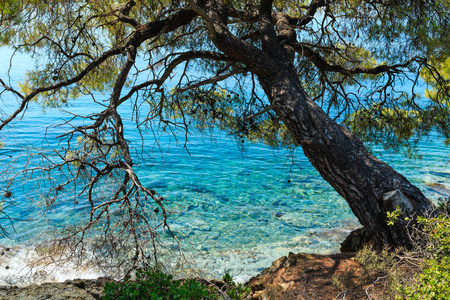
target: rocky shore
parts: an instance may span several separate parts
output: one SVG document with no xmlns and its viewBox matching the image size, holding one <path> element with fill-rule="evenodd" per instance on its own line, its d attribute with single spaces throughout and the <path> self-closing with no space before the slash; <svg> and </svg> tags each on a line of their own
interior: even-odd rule
<svg viewBox="0 0 450 300">
<path fill-rule="evenodd" d="M 361 266 L 354 258 L 355 253 L 344 253 L 328 255 L 320 255 L 300 253 L 299 254 L 289 253 L 289 255 L 278 259 L 272 263 L 272 266 L 266 269 L 260 274 L 250 280 L 248 284 L 252 289 L 251 299 L 257 300 L 298 299 L 368 299 L 365 291 L 368 286 L 361 284 L 360 279 L 363 271 Z M 371 299 L 376 299 L 377 291 L 371 290 Z M 339 284 L 339 280 L 345 280 L 347 285 L 344 287 Z"/>
<path fill-rule="evenodd" d="M 363 269 L 354 259 L 354 253 L 344 253 L 329 255 L 320 255 L 300 253 L 299 254 L 289 253 L 289 255 L 278 259 L 268 268 L 247 283 L 253 289 L 249 298 L 254 300 L 301 299 L 367 299 L 366 291 L 369 287 L 371 299 L 376 299 L 378 294 L 377 287 L 361 284 L 359 280 Z M 41 299 L 62 300 L 68 299 L 75 300 L 84 300 L 101 299 L 104 285 L 110 278 L 99 278 L 94 280 L 80 279 L 39 285 L 33 284 L 22 288 L 16 287 L 0 287 L 0 299 L 33 300 Z M 336 278 L 345 280 L 353 287 L 343 289 L 335 282 Z"/>
<path fill-rule="evenodd" d="M 354 260 L 355 251 L 371 239 L 365 230 L 361 228 L 353 231 L 340 246 L 343 253 L 327 255 L 307 254 L 303 253 L 295 254 L 291 252 L 288 256 L 284 256 L 274 261 L 270 267 L 264 270 L 258 275 L 252 278 L 246 283 L 252 290 L 249 299 L 257 300 L 322 299 L 367 299 L 367 287 L 371 288 L 371 299 L 376 299 L 377 288 L 360 282 L 362 271 L 361 265 Z M 86 300 L 101 299 L 105 283 L 113 279 L 102 277 L 95 279 L 83 279 L 67 280 L 63 282 L 52 282 L 40 284 L 32 284 L 24 287 L 10 286 L 0 287 L 0 300 L 36 300 L 40 299 L 63 300 Z M 345 289 L 339 286 L 339 280 L 345 280 L 348 285 Z"/>
<path fill-rule="evenodd" d="M 63 282 L 44 283 L 40 285 L 34 284 L 20 288 L 18 287 L 0 287 L 0 300 L 36 300 L 40 299 L 63 300 L 69 299 L 72 300 L 88 300 L 101 299 L 101 296 L 105 283 L 111 280 L 108 278 L 100 278 L 93 280 L 85 279 L 67 280 Z"/>
</svg>

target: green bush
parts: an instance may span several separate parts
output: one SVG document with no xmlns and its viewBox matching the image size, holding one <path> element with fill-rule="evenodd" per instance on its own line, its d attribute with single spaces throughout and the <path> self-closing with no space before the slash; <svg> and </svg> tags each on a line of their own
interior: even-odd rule
<svg viewBox="0 0 450 300">
<path fill-rule="evenodd" d="M 418 218 L 419 223 L 423 226 L 423 230 L 427 237 L 426 245 L 427 256 L 432 258 L 425 258 L 421 265 L 421 272 L 415 275 L 412 283 L 407 283 L 398 286 L 398 292 L 397 299 L 420 299 L 427 300 L 450 299 L 450 218 L 444 216 L 440 216 L 436 218 Z"/>
<path fill-rule="evenodd" d="M 363 276 L 368 280 L 374 280 L 381 276 L 391 273 L 398 269 L 398 263 L 396 258 L 397 252 L 393 251 L 389 251 L 389 249 L 384 249 L 381 251 L 375 251 L 370 244 L 359 251 L 355 257 L 355 260 L 361 264 L 363 268 Z"/>
<path fill-rule="evenodd" d="M 445 216 L 440 216 L 436 218 L 429 218 L 429 219 L 421 217 L 418 218 L 419 223 L 423 225 L 423 230 L 428 236 L 428 250 L 431 254 L 433 258 L 439 259 L 450 256 L 450 218 Z"/>
<path fill-rule="evenodd" d="M 416 275 L 413 285 L 399 285 L 399 294 L 396 299 L 407 299 L 436 300 L 440 299 L 445 300 L 450 299 L 450 257 L 445 257 L 441 260 L 430 259 L 424 262 L 425 266 L 422 273 Z"/>
<path fill-rule="evenodd" d="M 237 284 L 233 281 L 231 276 L 227 274 L 223 277 L 224 285 L 220 290 L 213 286 L 209 287 L 204 284 L 193 279 L 179 280 L 175 280 L 172 275 L 166 274 L 159 269 L 151 269 L 147 270 L 136 270 L 136 280 L 132 281 L 125 279 L 121 282 L 107 282 L 104 288 L 103 299 L 108 300 L 187 300 L 218 299 L 220 294 L 227 296 L 222 299 L 240 300 L 245 298 L 250 291 L 250 287 L 245 287 L 241 284 Z"/>
<path fill-rule="evenodd" d="M 382 290 L 384 299 L 404 299 L 439 300 L 450 299 L 450 217 L 443 215 L 433 218 L 418 217 L 416 227 L 411 227 L 410 236 L 415 247 L 409 250 L 403 249 L 377 251 L 368 246 L 359 251 L 355 258 L 363 267 L 362 279 L 364 284 L 377 283 Z M 388 221 L 394 224 L 398 221 L 398 214 L 394 211 L 387 215 Z M 449 202 L 447 198 L 446 207 L 448 208 Z"/>
<path fill-rule="evenodd" d="M 377 282 L 383 286 L 384 286 L 384 294 L 393 295 L 397 292 L 397 287 L 403 275 L 399 267 L 400 264 L 398 260 L 399 248 L 394 251 L 387 248 L 380 251 L 374 249 L 371 245 L 367 245 L 360 250 L 355 257 L 355 259 L 363 268 L 363 272 L 361 273 L 360 282 L 364 284 Z"/>
<path fill-rule="evenodd" d="M 217 299 L 214 289 L 210 289 L 204 284 L 192 279 L 188 279 L 183 281 L 179 280 L 174 280 L 172 275 L 163 273 L 159 268 L 154 270 L 136 270 L 136 281 L 131 281 L 126 279 L 122 282 L 116 283 L 114 282 L 106 283 L 104 290 L 103 299 L 108 300 L 166 300 L 173 300 L 177 299 L 184 300 Z"/>
<path fill-rule="evenodd" d="M 227 274 L 223 277 L 223 281 L 224 281 L 226 285 L 225 286 L 226 292 L 230 298 L 230 299 L 234 300 L 238 300 L 243 299 L 250 293 L 251 289 L 251 288 L 247 286 L 247 287 L 243 286 L 241 283 L 237 284 L 233 281 L 231 275 Z"/>
</svg>

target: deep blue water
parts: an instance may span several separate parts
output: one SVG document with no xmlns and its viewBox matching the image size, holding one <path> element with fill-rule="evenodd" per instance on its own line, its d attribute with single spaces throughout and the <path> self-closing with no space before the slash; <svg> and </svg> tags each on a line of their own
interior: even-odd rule
<svg viewBox="0 0 450 300">
<path fill-rule="evenodd" d="M 238 277 L 247 278 L 269 266 L 272 261 L 291 252 L 329 253 L 338 251 L 339 244 L 348 232 L 358 225 L 348 206 L 311 166 L 301 149 L 293 151 L 272 149 L 262 144 L 244 144 L 244 150 L 224 132 L 216 132 L 205 134 L 193 133 L 189 136 L 187 145 L 190 156 L 184 148 L 184 138 L 182 134 L 176 139 L 169 134 L 162 133 L 156 138 L 149 132 L 144 133 L 144 146 L 140 146 L 141 138 L 137 131 L 132 129 L 131 108 L 124 106 L 123 111 L 127 125 L 126 138 L 130 140 L 136 156 L 136 170 L 142 182 L 165 197 L 173 214 L 170 220 L 171 228 L 182 237 L 186 247 L 195 257 L 200 268 L 219 278 L 227 271 Z M 74 222 L 83 215 L 83 210 L 73 206 L 73 201 L 64 202 L 44 217 L 38 189 L 39 181 L 25 182 L 18 179 L 14 186 L 14 206 L 4 208 L 10 217 L 30 221 L 14 221 L 15 233 L 11 231 L 11 239 L 5 238 L 0 239 L 0 244 L 15 249 L 2 264 L 10 264 L 10 269 L 0 268 L 0 281 L 13 282 L 12 277 L 21 272 L 27 252 L 22 250 L 36 242 L 39 234 L 54 227 Z M 450 189 L 450 167 L 449 149 L 444 145 L 442 137 L 434 133 L 420 142 L 418 153 L 424 157 L 419 160 L 406 159 L 403 154 L 387 152 L 380 148 L 373 149 L 377 156 L 391 165 L 424 191 L 427 196 L 434 200 L 446 194 L 445 188 Z M 38 105 L 32 103 L 24 117 L 13 123 L 7 130 L 0 132 L 0 139 L 4 144 L 4 148 L 0 149 L 1 173 L 6 174 L 12 159 L 26 147 L 35 147 L 29 151 L 51 151 L 56 145 L 55 137 L 67 129 L 49 127 L 71 117 L 68 113 L 55 109 L 42 110 Z M 22 77 L 26 69 L 33 62 L 26 56 L 17 56 L 10 78 L 16 83 Z M 87 98 L 81 98 L 66 110 L 85 115 L 99 108 Z M 18 106 L 14 97 L 3 94 L 0 104 L 0 109 L 7 114 Z M 0 76 L 4 79 L 9 62 L 9 50 L 0 48 Z M 14 164 L 16 171 L 25 165 L 28 155 Z M 426 185 L 439 183 L 443 189 L 436 191 Z M 8 223 L 3 220 L 1 224 L 8 228 Z"/>
</svg>

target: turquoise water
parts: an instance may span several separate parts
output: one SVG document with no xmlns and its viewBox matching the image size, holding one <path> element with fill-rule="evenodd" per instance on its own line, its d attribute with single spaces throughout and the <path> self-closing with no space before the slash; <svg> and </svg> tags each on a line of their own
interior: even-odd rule
<svg viewBox="0 0 450 300">
<path fill-rule="evenodd" d="M 240 144 L 223 132 L 215 132 L 206 134 L 194 133 L 188 136 L 187 146 L 190 156 L 184 147 L 185 137 L 181 134 L 176 138 L 168 134 L 160 133 L 157 138 L 150 132 L 144 132 L 143 147 L 138 132 L 132 129 L 131 108 L 124 106 L 123 111 L 127 125 L 126 138 L 131 141 L 136 161 L 135 169 L 144 185 L 155 190 L 166 199 L 172 214 L 169 221 L 171 228 L 183 240 L 183 245 L 201 270 L 210 276 L 219 277 L 229 272 L 238 279 L 244 280 L 270 266 L 272 261 L 291 252 L 331 253 L 338 251 L 340 243 L 349 231 L 359 225 L 344 200 L 329 186 L 311 166 L 300 148 L 294 151 L 272 149 L 262 144 Z M 32 254 L 32 245 L 37 242 L 41 233 L 63 225 L 72 223 L 83 217 L 83 210 L 73 205 L 74 195 L 70 195 L 45 216 L 40 201 L 39 188 L 43 185 L 42 180 L 24 182 L 18 177 L 14 186 L 14 196 L 15 206 L 4 208 L 10 216 L 19 220 L 14 222 L 15 232 L 11 232 L 11 239 L 1 238 L 0 243 L 2 247 L 12 247 L 10 252 L 0 263 L 10 268 L 0 268 L 0 282 L 17 283 L 13 277 L 23 273 L 25 260 Z M 37 163 L 22 151 L 24 147 L 30 147 L 30 154 L 39 151 L 50 153 L 57 144 L 56 135 L 66 132 L 64 127 L 51 128 L 72 115 L 56 109 L 44 111 L 37 105 L 32 103 L 23 119 L 15 122 L 6 130 L 0 133 L 0 140 L 6 145 L 0 151 L 2 174 L 8 173 L 9 164 L 20 153 L 24 156 L 14 164 L 16 170 L 28 163 Z M 450 165 L 449 150 L 443 143 L 443 138 L 434 133 L 419 144 L 419 154 L 424 156 L 419 160 L 406 159 L 403 154 L 390 153 L 378 148 L 372 149 L 376 154 L 421 188 L 427 196 L 434 200 L 447 194 L 446 189 L 450 189 Z M 85 115 L 99 108 L 87 98 L 78 101 L 66 110 Z M 20 80 L 26 67 L 31 63 L 29 57 L 23 56 L 16 61 L 12 81 Z M 16 99 L 4 94 L 0 103 L 0 109 L 6 113 L 11 112 L 17 105 Z M 82 269 L 76 276 L 88 277 L 101 275 L 92 270 Z M 0 75 L 4 78 L 8 62 L 0 56 Z M 439 191 L 426 185 L 438 183 L 443 187 Z M 61 280 L 71 276 L 61 274 L 52 278 Z M 0 55 L 9 55 L 7 50 L 1 49 Z M 82 120 L 75 119 L 74 124 L 81 124 Z M 8 223 L 3 220 L 1 224 L 8 228 Z"/>
</svg>

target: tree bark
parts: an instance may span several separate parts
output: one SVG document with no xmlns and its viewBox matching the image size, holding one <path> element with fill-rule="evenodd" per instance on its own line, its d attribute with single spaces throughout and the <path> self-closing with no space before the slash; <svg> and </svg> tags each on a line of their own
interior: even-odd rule
<svg viewBox="0 0 450 300">
<path fill-rule="evenodd" d="M 246 65 L 252 73 L 258 76 L 260 82 L 274 109 L 311 162 L 325 180 L 346 200 L 354 214 L 372 235 L 377 245 L 406 246 L 412 245 L 407 233 L 407 222 L 402 221 L 406 217 L 422 215 L 434 208 L 433 204 L 423 195 L 421 191 L 388 165 L 371 155 L 360 140 L 348 130 L 335 122 L 317 105 L 309 98 L 300 83 L 293 64 L 295 36 L 285 16 L 279 13 L 272 14 L 272 0 L 261 0 L 259 14 L 259 26 L 261 37 L 261 50 L 243 40 L 239 39 L 228 30 L 225 5 L 219 0 L 207 0 L 205 5 L 198 9 L 200 15 L 205 16 L 211 38 L 216 46 L 229 57 Z M 387 224 L 387 212 L 395 210 L 398 205 L 401 210 L 399 220 L 393 227 Z M 323 2 L 315 1 L 318 5 Z"/>
<path fill-rule="evenodd" d="M 276 77 L 258 77 L 277 114 L 281 118 L 312 164 L 326 181 L 346 200 L 354 214 L 372 235 L 377 245 L 408 246 L 411 242 L 408 237 L 406 223 L 402 221 L 406 217 L 411 218 L 415 216 L 422 215 L 434 208 L 433 204 L 425 197 L 421 191 L 387 164 L 381 161 L 370 154 L 361 141 L 348 130 L 335 122 L 316 104 L 309 98 L 301 86 L 299 81 L 293 72 L 285 72 Z M 388 227 L 386 212 L 395 210 L 397 204 L 402 211 L 397 224 Z M 392 200 L 387 193 L 393 191 L 401 192 L 405 197 L 401 200 Z"/>
</svg>

